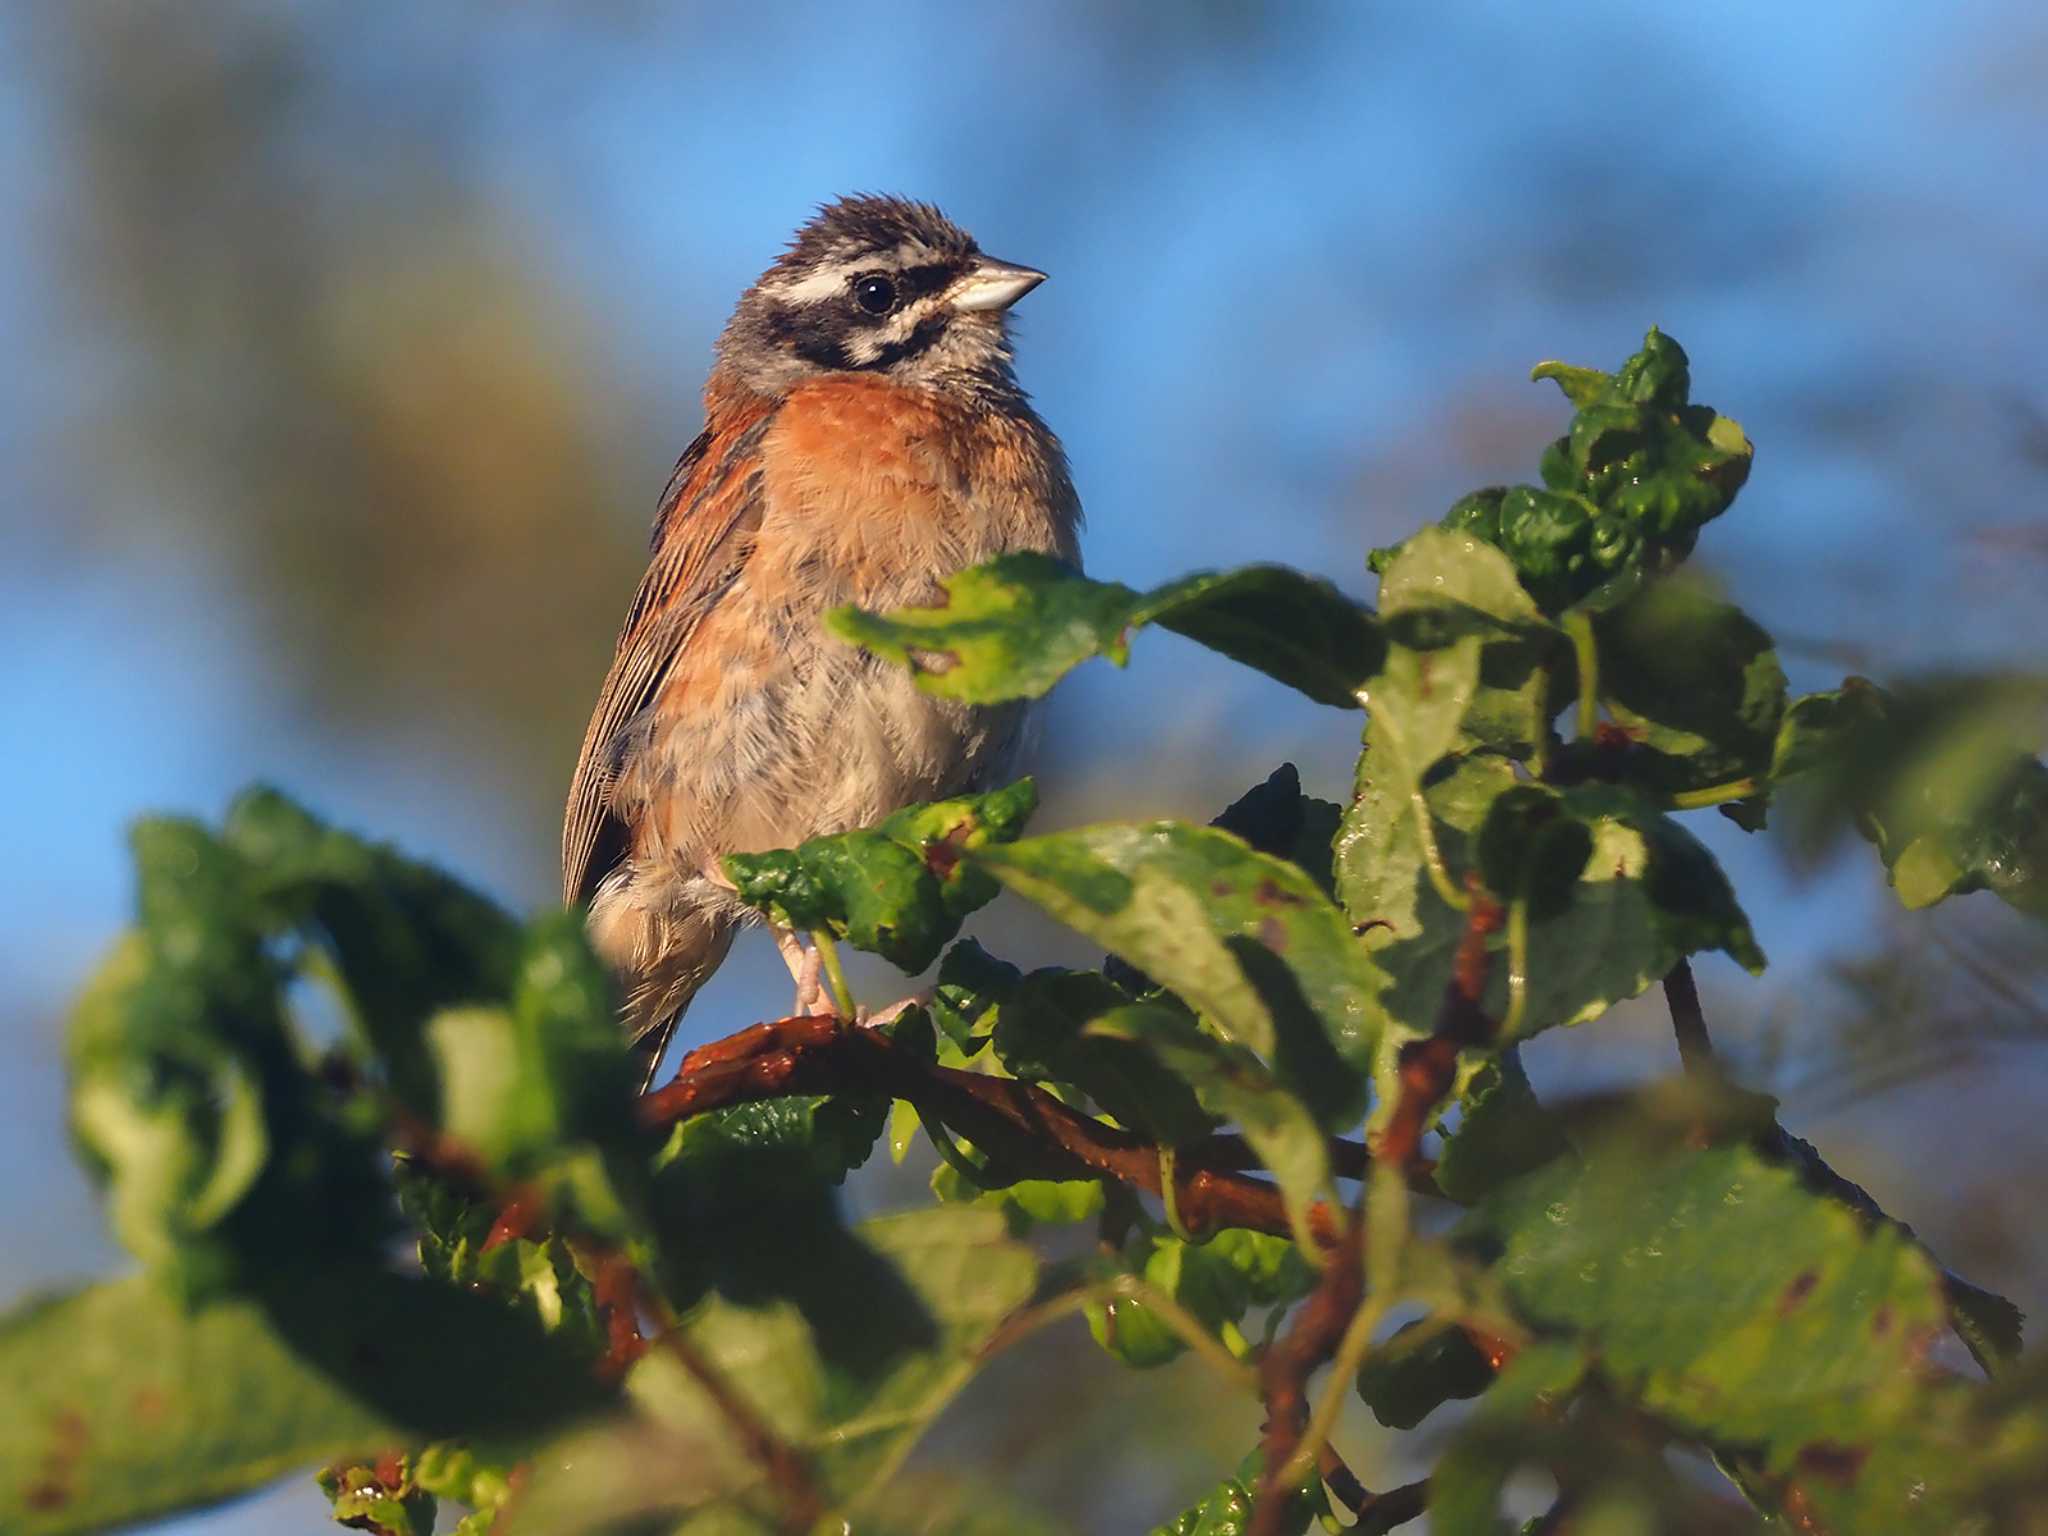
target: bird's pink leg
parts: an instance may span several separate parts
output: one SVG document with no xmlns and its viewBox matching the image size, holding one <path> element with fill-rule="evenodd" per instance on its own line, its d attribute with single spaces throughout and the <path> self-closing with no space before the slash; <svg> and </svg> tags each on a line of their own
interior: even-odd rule
<svg viewBox="0 0 2048 1536">
<path fill-rule="evenodd" d="M 778 928 L 774 930 L 777 948 L 795 983 L 796 991 L 792 1011 L 795 1016 L 828 1016 L 836 1011 L 821 981 L 822 960 L 817 948 L 807 944 L 792 930 Z"/>
</svg>

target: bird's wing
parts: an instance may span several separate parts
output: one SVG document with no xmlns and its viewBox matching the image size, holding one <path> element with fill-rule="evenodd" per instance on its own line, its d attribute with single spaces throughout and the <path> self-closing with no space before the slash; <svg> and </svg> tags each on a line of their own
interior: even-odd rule
<svg viewBox="0 0 2048 1536">
<path fill-rule="evenodd" d="M 709 427 L 685 450 L 671 478 L 654 525 L 652 559 L 625 622 L 572 778 L 563 831 L 563 895 L 569 905 L 585 903 L 629 851 L 629 831 L 610 810 L 609 791 L 616 768 L 613 746 L 622 728 L 653 699 L 700 622 L 737 577 L 750 552 L 763 509 L 758 447 L 773 412 L 766 403 L 714 428 Z"/>
</svg>

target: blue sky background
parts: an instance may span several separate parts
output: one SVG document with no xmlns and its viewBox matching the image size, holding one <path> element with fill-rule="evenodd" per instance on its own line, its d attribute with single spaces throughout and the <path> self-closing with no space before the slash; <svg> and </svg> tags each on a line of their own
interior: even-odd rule
<svg viewBox="0 0 2048 1536">
<path fill-rule="evenodd" d="M 2039 662 L 2047 568 L 2048 22 L 2016 4 L 1461 5 L 865 6 L 176 7 L 182 25 L 122 19 L 118 5 L 0 10 L 0 440 L 14 488 L 0 503 L 0 689 L 11 725 L 0 763 L 0 998 L 10 1023 L 0 1083 L 0 1297 L 120 1265 L 62 1139 L 61 1013 L 127 909 L 122 826 L 147 808 L 214 814 L 243 782 L 273 777 L 327 813 L 436 856 L 521 908 L 551 899 L 558 799 L 659 485 L 697 424 L 696 392 L 731 301 L 817 201 L 855 189 L 936 200 L 997 252 L 1053 274 L 1019 311 L 1020 373 L 1067 444 L 1089 513 L 1090 571 L 1141 585 L 1202 566 L 1282 559 L 1370 595 L 1363 557 L 1482 482 L 1528 476 L 1566 411 L 1526 370 L 1549 355 L 1611 367 L 1656 322 L 1688 346 L 1699 396 L 1745 423 L 1760 449 L 1750 486 L 1698 556 L 1784 643 L 1795 687 L 1912 667 Z M 1145 636 L 1126 674 L 1096 666 L 1067 684 L 1046 712 L 1046 825 L 1117 814 L 1208 814 L 1286 757 L 1325 795 L 1345 785 L 1358 720 L 1295 701 L 1168 636 Z M 2015 1053 L 1987 1097 L 1940 1084 L 1813 1120 L 1786 1113 L 1926 1234 L 1977 1246 L 2039 1302 L 2039 1252 L 1941 1204 L 1947 1176 L 2029 1188 L 2048 1151 L 2026 1114 L 2039 1069 Z M 1731 1029 L 1768 1019 L 1795 1038 L 1827 957 L 1886 942 L 1890 902 L 1864 849 L 1794 877 L 1777 850 L 1705 818 L 1775 962 L 1763 984 L 1710 960 L 1702 980 Z M 690 1018 L 720 1032 L 781 1001 L 781 970 L 763 941 L 744 945 Z M 1557 1046 L 1553 1072 L 1600 1074 L 1661 1064 L 1663 1025 L 1649 1016 Z M 317 1497 L 302 1486 L 174 1527 L 193 1536 L 325 1529 Z M 348 478 L 371 426 L 408 445 L 378 492 Z M 316 337 L 318 366 L 258 362 L 270 334 Z M 1003 947 L 1044 958 L 1060 941 L 1011 914 Z M 532 473 L 536 421 L 565 444 Z M 1067 1506 L 1102 1530 L 1119 1506 Z M 279 377 L 335 391 L 300 402 Z"/>
</svg>

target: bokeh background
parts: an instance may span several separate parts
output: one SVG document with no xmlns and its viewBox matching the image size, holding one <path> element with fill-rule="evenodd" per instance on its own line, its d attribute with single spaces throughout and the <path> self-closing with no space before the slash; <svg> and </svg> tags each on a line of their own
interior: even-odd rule
<svg viewBox="0 0 2048 1536">
<path fill-rule="evenodd" d="M 148 807 L 216 814 L 240 784 L 270 777 L 333 816 L 430 853 L 522 909 L 551 900 L 560 799 L 669 464 L 698 427 L 697 390 L 728 306 L 815 202 L 855 189 L 935 199 L 997 252 L 1054 274 L 1020 310 L 1021 374 L 1068 445 L 1090 514 L 1090 570 L 1141 585 L 1205 565 L 1283 559 L 1370 594 L 1363 558 L 1482 482 L 1527 477 L 1565 407 L 1525 370 L 1548 355 L 1611 367 L 1654 321 L 1691 349 L 1699 395 L 1745 423 L 1760 448 L 1750 487 L 1698 557 L 1781 639 L 1794 683 L 2043 661 L 2048 563 L 2048 19 L 2032 4 L 1291 4 L 787 5 L 299 4 L 53 0 L 0 6 L 0 693 L 5 700 L 0 903 L 0 1298 L 121 1265 L 64 1144 L 59 1034 L 67 1000 L 125 915 L 124 821 Z M 1697 817 L 1736 879 L 1775 963 L 1762 983 L 1709 959 L 1701 976 L 1718 1033 L 1806 1134 L 1961 1270 L 2040 1313 L 2048 1302 L 2041 944 L 1985 895 L 1906 922 L 1865 849 L 1743 835 Z M 1120 814 L 1208 815 L 1286 758 L 1324 795 L 1343 792 L 1358 718 L 1300 703 L 1167 635 L 1146 635 L 1126 673 L 1093 666 L 1051 702 L 1039 764 L 1049 826 Z M 976 1389 L 929 1459 L 984 1473 L 1077 1530 L 1143 1529 L 1250 1444 L 1250 1422 L 1204 1418 L 1190 1363 L 1138 1378 L 1070 1338 L 1011 1361 Z M 1672 1065 L 1661 1010 L 1642 1008 L 1535 1053 L 1553 1082 L 1606 1081 Z M 746 940 L 689 1017 L 698 1038 L 779 1008 L 787 983 L 765 939 Z M 166 1528 L 197 1536 L 326 1530 L 321 1501 L 308 1482 Z M 1016 959 L 1057 957 L 1058 937 L 1005 907 L 982 930 Z M 856 1204 L 906 1198 L 916 1169 L 860 1181 Z M 1392 1472 L 1369 1428 L 1352 1427 L 1361 1467 Z"/>
</svg>

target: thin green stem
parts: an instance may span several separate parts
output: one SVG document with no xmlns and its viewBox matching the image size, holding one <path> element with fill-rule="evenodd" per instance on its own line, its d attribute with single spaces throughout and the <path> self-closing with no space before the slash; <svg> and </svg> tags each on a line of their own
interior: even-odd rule
<svg viewBox="0 0 2048 1536">
<path fill-rule="evenodd" d="M 1219 1326 L 1219 1335 L 1224 1346 L 1235 1359 L 1248 1364 L 1255 1358 L 1255 1351 L 1237 1323 L 1226 1317 Z"/>
<path fill-rule="evenodd" d="M 1158 1150 L 1161 1190 L 1164 1213 L 1169 1229 L 1184 1242 L 1194 1243 L 1198 1240 L 1186 1228 L 1179 1214 L 1176 1183 L 1176 1149 L 1163 1144 Z"/>
<path fill-rule="evenodd" d="M 835 941 L 826 929 L 811 930 L 811 937 L 818 951 L 838 1015 L 851 1023 L 857 1017 L 856 1006 L 845 976 Z"/>
<path fill-rule="evenodd" d="M 1455 910 L 1465 911 L 1469 903 L 1465 893 L 1451 876 L 1436 839 L 1432 813 L 1421 784 L 1421 769 L 1415 771 L 1415 785 L 1410 796 L 1416 823 L 1419 843 L 1430 879 L 1443 900 Z M 1389 743 L 1400 756 L 1404 769 L 1409 763 L 1409 754 L 1397 713 L 1382 708 L 1376 711 L 1377 721 L 1390 739 Z M 1370 708 L 1365 691 L 1361 690 L 1358 698 Z"/>
<path fill-rule="evenodd" d="M 1759 777 L 1753 775 L 1720 784 L 1674 793 L 1669 800 L 1670 808 L 1680 810 L 1703 808 L 1748 798 L 1758 793 L 1764 787 Z"/>
<path fill-rule="evenodd" d="M 1574 647 L 1578 688 L 1576 724 L 1578 738 L 1591 741 L 1598 724 L 1599 670 L 1597 647 L 1591 618 L 1581 611 L 1566 614 L 1563 623 Z"/>
<path fill-rule="evenodd" d="M 1498 1037 L 1503 1043 L 1512 1041 L 1517 1035 L 1526 1011 L 1528 990 L 1529 921 L 1528 902 L 1525 894 L 1511 902 L 1508 909 L 1506 928 L 1508 960 L 1508 1003 Z"/>
<path fill-rule="evenodd" d="M 976 1163 L 954 1139 L 950 1131 L 937 1119 L 920 1113 L 920 1118 L 927 1134 L 944 1162 L 976 1189 L 991 1191 L 1008 1187 L 1005 1182 L 994 1179 L 986 1168 Z"/>
<path fill-rule="evenodd" d="M 1411 797 L 1417 825 L 1419 842 L 1427 871 L 1441 899 L 1454 910 L 1465 911 L 1469 906 L 1469 897 L 1453 880 L 1436 839 L 1432 813 L 1419 783 Z"/>
</svg>

